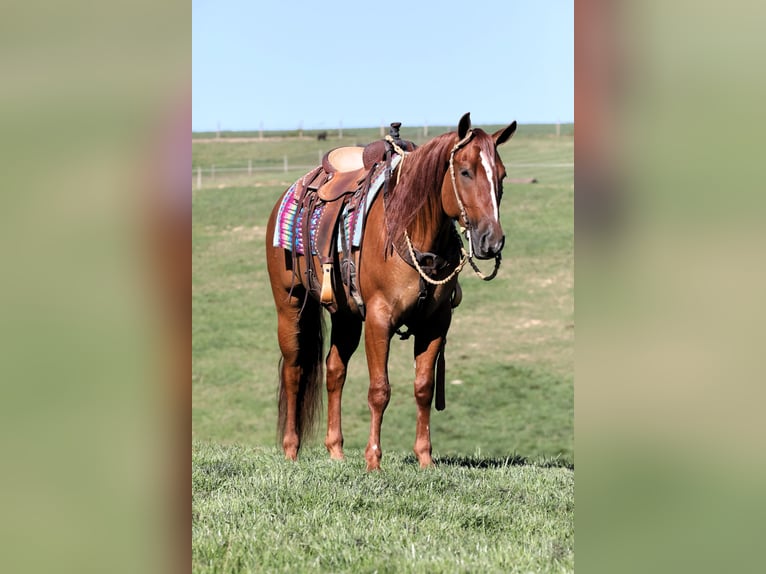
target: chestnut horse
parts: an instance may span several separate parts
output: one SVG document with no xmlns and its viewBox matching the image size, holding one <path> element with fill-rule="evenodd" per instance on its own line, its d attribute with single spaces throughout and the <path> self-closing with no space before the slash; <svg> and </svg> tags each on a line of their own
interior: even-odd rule
<svg viewBox="0 0 766 574">
<path fill-rule="evenodd" d="M 443 352 L 455 299 L 459 297 L 458 274 L 467 260 L 495 258 L 495 272 L 505 240 L 498 213 L 505 169 L 496 149 L 515 133 L 516 121 L 493 134 L 471 127 L 470 114 L 462 116 L 457 132 L 444 133 L 405 155 L 390 175 L 385 193 L 378 193 L 368 210 L 356 275 L 364 311 L 339 288 L 335 296 L 336 310 L 331 315 L 330 347 L 326 360 L 328 411 L 325 445 L 332 459 L 342 459 L 341 398 L 349 360 L 358 346 L 365 320 L 365 347 L 369 372 L 368 404 L 372 419 L 365 454 L 367 471 L 379 469 L 382 455 L 380 435 L 382 419 L 391 394 L 387 367 L 391 337 L 404 326 L 414 334 L 415 378 L 414 383 L 417 417 L 414 450 L 421 467 L 431 466 L 430 414 L 436 379 L 441 375 L 443 397 Z M 288 250 L 272 245 L 279 203 L 271 214 L 267 229 L 267 262 L 278 318 L 278 340 L 280 349 L 279 430 L 286 458 L 296 460 L 301 443 L 310 430 L 321 401 L 323 338 L 322 305 L 310 292 L 302 255 L 292 259 Z M 418 251 L 443 264 L 429 275 L 418 263 Z M 470 247 L 467 253 L 454 226 L 456 221 L 464 230 Z M 335 265 L 336 285 L 342 278 Z M 322 268 L 316 259 L 313 268 Z"/>
</svg>

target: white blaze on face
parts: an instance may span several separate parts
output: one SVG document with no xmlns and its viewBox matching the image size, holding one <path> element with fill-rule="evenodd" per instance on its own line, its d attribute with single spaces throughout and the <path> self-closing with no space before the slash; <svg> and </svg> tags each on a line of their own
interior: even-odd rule
<svg viewBox="0 0 766 574">
<path fill-rule="evenodd" d="M 499 222 L 499 212 L 495 190 L 493 172 L 494 174 L 493 163 L 485 155 L 483 151 L 480 151 L 480 158 L 490 185 L 490 192 L 493 208 L 494 219 Z"/>
</svg>

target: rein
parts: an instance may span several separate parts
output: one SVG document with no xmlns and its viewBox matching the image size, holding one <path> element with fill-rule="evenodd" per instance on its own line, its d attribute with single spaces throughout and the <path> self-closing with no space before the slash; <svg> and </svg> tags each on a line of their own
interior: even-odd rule
<svg viewBox="0 0 766 574">
<path fill-rule="evenodd" d="M 418 262 L 411 240 L 405 229 L 404 235 L 409 254 L 415 268 L 418 272 L 420 277 L 429 284 L 437 286 L 445 284 L 461 272 L 467 261 L 470 264 L 476 275 L 485 281 L 489 281 L 495 278 L 499 270 L 502 258 L 499 252 L 495 257 L 494 269 L 489 275 L 485 275 L 474 261 L 473 255 L 468 253 L 465 249 L 462 238 L 457 230 L 455 230 L 456 235 L 460 242 L 461 260 L 449 276 L 441 280 L 434 280 L 427 275 Z"/>
</svg>

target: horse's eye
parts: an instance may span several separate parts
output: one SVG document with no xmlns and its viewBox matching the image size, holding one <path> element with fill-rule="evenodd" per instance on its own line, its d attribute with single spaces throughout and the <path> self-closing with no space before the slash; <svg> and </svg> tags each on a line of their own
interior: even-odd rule
<svg viewBox="0 0 766 574">
<path fill-rule="evenodd" d="M 461 172 L 460 172 L 463 177 L 470 178 L 471 176 L 470 172 L 466 169 L 462 169 Z"/>
</svg>

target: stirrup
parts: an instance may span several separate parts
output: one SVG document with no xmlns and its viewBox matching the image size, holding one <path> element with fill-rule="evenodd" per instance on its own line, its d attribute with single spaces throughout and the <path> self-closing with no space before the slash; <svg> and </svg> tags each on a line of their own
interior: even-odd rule
<svg viewBox="0 0 766 574">
<path fill-rule="evenodd" d="M 323 271 L 323 275 L 320 299 L 322 304 L 331 304 L 333 301 L 333 291 L 331 282 L 332 280 L 332 263 L 325 263 L 322 265 Z"/>
</svg>

